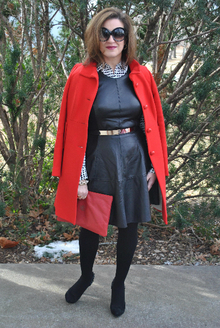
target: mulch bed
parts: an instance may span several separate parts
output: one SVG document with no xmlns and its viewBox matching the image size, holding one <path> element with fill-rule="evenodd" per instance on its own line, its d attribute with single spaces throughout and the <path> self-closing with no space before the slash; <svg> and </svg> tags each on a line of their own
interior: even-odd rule
<svg viewBox="0 0 220 328">
<path fill-rule="evenodd" d="M 133 260 L 133 264 L 150 265 L 220 265 L 220 243 L 218 239 L 214 242 L 198 236 L 191 227 L 180 232 L 173 227 L 158 226 L 153 224 L 145 224 L 139 226 L 138 235 L 138 243 Z M 39 259 L 34 256 L 34 245 L 49 243 L 52 233 L 54 238 L 54 225 L 57 223 L 52 223 L 46 218 L 42 216 L 37 218 L 37 220 L 29 219 L 30 224 L 26 233 L 26 239 L 23 234 L 21 239 L 18 238 L 19 225 L 16 219 L 5 220 L 1 222 L 1 237 L 6 237 L 14 241 L 17 236 L 18 245 L 12 248 L 0 248 L 0 263 L 51 263 L 52 259 L 43 257 Z M 113 228 L 110 236 L 107 238 L 100 237 L 100 243 L 95 262 L 97 264 L 116 264 L 116 258 L 117 229 Z M 79 228 L 75 228 L 70 232 L 65 232 L 55 236 L 57 240 L 70 240 L 78 238 Z M 71 255 L 62 257 L 62 263 L 75 263 L 79 263 L 79 255 Z M 60 261 L 56 260 L 52 263 L 61 263 Z"/>
</svg>

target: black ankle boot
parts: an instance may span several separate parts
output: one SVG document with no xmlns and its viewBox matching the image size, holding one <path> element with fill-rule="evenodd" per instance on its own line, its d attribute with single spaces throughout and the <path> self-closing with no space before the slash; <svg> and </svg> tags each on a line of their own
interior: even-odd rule
<svg viewBox="0 0 220 328">
<path fill-rule="evenodd" d="M 119 317 L 120 316 L 124 313 L 125 309 L 125 290 L 124 283 L 120 284 L 119 285 L 115 284 L 114 279 L 111 286 L 112 293 L 111 296 L 111 301 L 110 308 L 111 312 L 115 317 Z"/>
<path fill-rule="evenodd" d="M 94 273 L 92 273 L 91 278 L 87 279 L 82 276 L 79 279 L 66 293 L 65 296 L 65 298 L 68 303 L 76 303 L 80 298 L 87 288 L 93 283 L 94 277 Z"/>
</svg>

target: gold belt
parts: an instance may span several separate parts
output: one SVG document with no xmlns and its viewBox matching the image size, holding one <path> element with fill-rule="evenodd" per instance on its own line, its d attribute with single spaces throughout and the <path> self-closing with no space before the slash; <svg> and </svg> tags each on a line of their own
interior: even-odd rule
<svg viewBox="0 0 220 328">
<path fill-rule="evenodd" d="M 135 128 L 133 127 L 129 128 L 127 128 L 112 130 L 99 130 L 99 135 L 103 136 L 106 135 L 117 135 L 122 134 L 129 133 L 133 131 L 134 131 Z"/>
</svg>

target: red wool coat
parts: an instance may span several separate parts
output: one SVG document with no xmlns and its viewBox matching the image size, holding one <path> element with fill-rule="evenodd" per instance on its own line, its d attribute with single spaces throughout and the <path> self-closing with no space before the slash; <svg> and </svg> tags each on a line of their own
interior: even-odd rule
<svg viewBox="0 0 220 328">
<path fill-rule="evenodd" d="M 69 222 L 75 224 L 77 203 L 77 194 L 82 165 L 87 143 L 88 127 L 88 122 L 91 109 L 98 90 L 99 81 L 95 62 L 86 67 L 81 64 L 76 64 L 73 68 L 68 79 L 65 87 L 62 101 L 54 154 L 54 158 L 52 175 L 60 177 L 55 202 L 55 210 L 57 216 Z M 159 96 L 155 82 L 152 75 L 146 67 L 140 65 L 137 61 L 133 60 L 130 66 L 130 78 L 133 83 L 134 89 L 142 107 L 145 123 L 145 129 L 149 155 L 153 166 L 155 170 L 161 193 L 162 199 L 162 211 L 164 222 L 167 223 L 165 175 L 168 175 L 168 163 L 166 139 L 163 114 Z"/>
</svg>

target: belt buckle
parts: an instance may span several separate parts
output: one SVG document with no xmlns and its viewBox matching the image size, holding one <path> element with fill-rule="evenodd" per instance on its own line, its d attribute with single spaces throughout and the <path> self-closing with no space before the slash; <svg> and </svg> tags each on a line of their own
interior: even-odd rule
<svg viewBox="0 0 220 328">
<path fill-rule="evenodd" d="M 125 134 L 130 132 L 133 131 L 133 128 L 121 128 L 123 129 L 107 130 L 100 130 L 99 134 L 102 135 L 116 135 Z"/>
<path fill-rule="evenodd" d="M 118 130 L 120 131 L 119 134 L 125 134 L 130 132 L 132 130 L 129 128 L 125 128 Z"/>
</svg>

